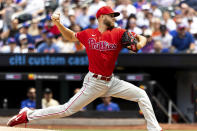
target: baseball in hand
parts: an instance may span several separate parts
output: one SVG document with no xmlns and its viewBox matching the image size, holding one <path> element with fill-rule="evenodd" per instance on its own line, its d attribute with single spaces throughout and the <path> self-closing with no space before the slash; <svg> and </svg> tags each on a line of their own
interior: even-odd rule
<svg viewBox="0 0 197 131">
<path fill-rule="evenodd" d="M 56 13 L 54 13 L 51 18 L 53 20 L 59 20 L 60 18 L 60 13 L 58 12 Z"/>
</svg>

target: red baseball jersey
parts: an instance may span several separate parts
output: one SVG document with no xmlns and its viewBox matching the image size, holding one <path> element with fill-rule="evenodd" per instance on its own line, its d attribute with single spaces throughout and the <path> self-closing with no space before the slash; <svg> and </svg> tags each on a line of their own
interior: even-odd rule
<svg viewBox="0 0 197 131">
<path fill-rule="evenodd" d="M 90 29 L 84 30 L 80 32 L 76 33 L 76 38 L 86 47 L 86 51 L 88 56 L 89 64 L 89 71 L 94 72 L 92 73 L 99 74 L 105 76 L 111 76 L 113 72 L 118 55 L 121 49 L 122 49 L 121 40 L 123 34 L 126 30 L 125 29 L 115 28 L 114 29 L 105 31 L 106 32 L 100 33 L 98 29 Z"/>
</svg>

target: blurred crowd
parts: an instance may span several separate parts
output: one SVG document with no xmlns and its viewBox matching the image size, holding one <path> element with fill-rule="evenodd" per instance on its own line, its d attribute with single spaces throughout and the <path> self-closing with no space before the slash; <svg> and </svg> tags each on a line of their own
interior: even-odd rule
<svg viewBox="0 0 197 131">
<path fill-rule="evenodd" d="M 147 45 L 137 52 L 142 53 L 177 53 L 181 52 L 188 53 L 197 53 L 197 13 L 194 7 L 188 5 L 192 5 L 192 0 L 187 0 L 186 2 L 179 0 L 105 0 L 0 0 L 0 53 L 36 53 L 34 52 L 43 53 L 70 53 L 85 52 L 84 46 L 78 42 L 69 42 L 61 36 L 60 32 L 52 22 L 50 18 L 53 12 L 58 11 L 61 15 L 60 20 L 63 25 L 76 32 L 78 32 L 88 28 L 97 28 L 98 24 L 95 15 L 99 8 L 106 5 L 111 6 L 116 11 L 120 12 L 122 14 L 116 18 L 116 27 L 120 27 L 144 36 L 147 37 Z M 130 53 L 128 49 L 123 49 L 120 53 Z"/>
<path fill-rule="evenodd" d="M 27 99 L 21 101 L 20 109 L 27 107 L 33 110 L 36 109 L 36 89 L 33 87 L 29 87 L 27 91 Z M 120 111 L 120 108 L 118 104 L 111 101 L 113 99 L 110 97 L 102 97 L 102 103 L 98 104 L 96 107 L 96 111 Z M 58 106 L 59 104 L 59 102 L 55 99 L 53 97 L 53 93 L 51 89 L 49 88 L 45 88 L 43 92 L 43 97 L 41 101 L 41 106 L 42 108 L 46 108 L 54 106 Z M 76 88 L 74 91 L 74 95 L 78 93 L 80 90 L 80 88 Z M 80 110 L 81 111 L 87 111 L 87 105 Z"/>
</svg>

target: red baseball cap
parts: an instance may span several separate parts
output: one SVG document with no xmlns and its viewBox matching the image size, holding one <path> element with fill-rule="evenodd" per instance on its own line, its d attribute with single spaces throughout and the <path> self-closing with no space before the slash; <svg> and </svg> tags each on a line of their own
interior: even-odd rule
<svg viewBox="0 0 197 131">
<path fill-rule="evenodd" d="M 118 12 L 114 12 L 110 6 L 104 6 L 102 7 L 97 11 L 96 16 L 97 20 L 100 16 L 100 15 L 113 14 L 114 14 L 114 17 L 116 17 L 120 15 L 120 13 Z"/>
</svg>

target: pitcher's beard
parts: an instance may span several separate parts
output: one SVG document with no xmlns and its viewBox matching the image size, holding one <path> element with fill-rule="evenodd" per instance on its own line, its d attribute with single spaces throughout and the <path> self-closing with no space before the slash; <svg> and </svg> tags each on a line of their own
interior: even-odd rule
<svg viewBox="0 0 197 131">
<path fill-rule="evenodd" d="M 104 21 L 104 23 L 107 27 L 107 30 L 111 30 L 115 27 L 114 24 L 113 24 L 108 21 Z"/>
<path fill-rule="evenodd" d="M 111 25 L 106 28 L 109 30 L 111 30 L 116 27 L 113 25 Z"/>
</svg>

